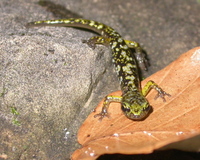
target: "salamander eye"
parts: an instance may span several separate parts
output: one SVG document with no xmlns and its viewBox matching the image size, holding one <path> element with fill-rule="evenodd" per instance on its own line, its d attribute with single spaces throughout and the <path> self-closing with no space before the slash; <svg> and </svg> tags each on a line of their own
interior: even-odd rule
<svg viewBox="0 0 200 160">
<path fill-rule="evenodd" d="M 123 104 L 122 104 L 121 108 L 123 112 L 130 112 L 130 108 L 125 108 Z"/>
<path fill-rule="evenodd" d="M 143 111 L 149 112 L 152 108 L 152 107 L 148 105 L 148 107 L 144 108 L 143 107 Z"/>
</svg>

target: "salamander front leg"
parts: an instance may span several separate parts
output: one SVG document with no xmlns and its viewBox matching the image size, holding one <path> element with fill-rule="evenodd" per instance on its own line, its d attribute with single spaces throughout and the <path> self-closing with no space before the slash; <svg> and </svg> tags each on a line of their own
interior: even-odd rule
<svg viewBox="0 0 200 160">
<path fill-rule="evenodd" d="M 167 93 L 153 81 L 151 80 L 149 81 L 148 81 L 146 85 L 142 88 L 142 93 L 145 97 L 149 92 L 150 90 L 154 88 L 158 93 L 155 97 L 154 99 L 160 98 L 159 97 L 163 99 L 163 102 L 167 101 L 165 100 L 165 96 L 169 96 L 170 98 L 171 95 Z"/>
<path fill-rule="evenodd" d="M 122 97 L 120 96 L 115 96 L 109 95 L 111 96 L 106 96 L 103 104 L 102 111 L 98 114 L 95 115 L 94 118 L 99 117 L 100 117 L 99 120 L 101 120 L 105 117 L 108 117 L 109 119 L 108 109 L 111 102 L 119 102 L 120 103 L 122 99 Z"/>
</svg>

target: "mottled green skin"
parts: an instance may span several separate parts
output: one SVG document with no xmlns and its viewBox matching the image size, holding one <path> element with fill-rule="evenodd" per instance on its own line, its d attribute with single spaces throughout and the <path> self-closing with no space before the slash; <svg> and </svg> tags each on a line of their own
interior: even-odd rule
<svg viewBox="0 0 200 160">
<path fill-rule="evenodd" d="M 131 41 L 127 41 L 122 38 L 121 35 L 112 28 L 104 24 L 95 21 L 83 19 L 77 19 L 71 18 L 69 19 L 52 20 L 32 22 L 27 24 L 27 27 L 44 26 L 60 26 L 84 28 L 92 30 L 100 34 L 102 36 L 97 36 L 93 37 L 86 41 L 85 41 L 90 47 L 95 48 L 95 44 L 103 44 L 110 47 L 112 51 L 112 55 L 113 59 L 112 60 L 116 69 L 119 79 L 121 87 L 123 93 L 122 96 L 106 96 L 103 107 L 101 112 L 95 116 L 100 116 L 100 119 L 109 115 L 107 111 L 110 103 L 113 102 L 120 102 L 122 105 L 122 110 L 129 119 L 136 120 L 141 120 L 147 117 L 151 109 L 149 104 L 145 97 L 149 90 L 153 87 L 159 92 L 159 96 L 164 97 L 163 95 L 167 94 L 152 81 L 147 86 L 143 91 L 140 86 L 140 82 L 138 74 L 138 67 L 134 56 L 129 47 L 134 48 L 137 52 L 141 52 L 141 49 L 138 43 Z"/>
</svg>

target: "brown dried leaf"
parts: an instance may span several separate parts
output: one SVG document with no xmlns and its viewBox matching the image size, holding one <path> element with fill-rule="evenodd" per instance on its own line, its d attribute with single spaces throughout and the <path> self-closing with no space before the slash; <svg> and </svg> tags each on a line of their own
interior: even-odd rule
<svg viewBox="0 0 200 160">
<path fill-rule="evenodd" d="M 150 114 L 148 118 L 143 121 L 133 121 L 125 117 L 120 108 L 120 103 L 111 103 L 109 108 L 110 118 L 104 118 L 101 122 L 93 116 L 101 111 L 103 101 L 101 101 L 97 108 L 95 113 L 91 113 L 81 127 L 78 134 L 78 140 L 82 147 L 82 148 L 75 151 L 72 156 L 72 160 L 93 160 L 104 154 L 111 154 L 115 153 L 128 154 L 138 154 L 151 153 L 153 150 L 158 149 L 168 144 L 190 138 L 196 135 L 200 134 L 200 105 L 199 101 L 200 89 L 200 47 L 193 49 L 182 55 L 175 61 L 162 70 L 141 82 L 143 86 L 148 80 L 153 80 L 161 86 L 164 90 L 172 95 L 171 97 L 166 97 L 167 102 L 163 103 L 162 99 L 153 100 L 157 92 L 152 91 L 148 94 L 147 98 L 153 107 L 153 113 Z M 120 91 L 115 92 L 111 95 L 121 95 Z"/>
</svg>

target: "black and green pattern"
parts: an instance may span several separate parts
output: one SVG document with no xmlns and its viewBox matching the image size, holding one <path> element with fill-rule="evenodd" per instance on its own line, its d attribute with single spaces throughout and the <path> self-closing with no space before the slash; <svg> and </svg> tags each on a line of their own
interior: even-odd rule
<svg viewBox="0 0 200 160">
<path fill-rule="evenodd" d="M 51 20 L 31 22 L 27 24 L 27 27 L 44 26 L 58 26 L 73 27 L 84 28 L 92 30 L 100 34 L 100 36 L 96 36 L 89 39 L 89 40 L 85 41 L 90 47 L 95 48 L 96 44 L 102 44 L 110 47 L 112 51 L 113 62 L 117 72 L 119 79 L 122 91 L 122 96 L 106 96 L 101 113 L 95 115 L 95 117 L 100 116 L 100 120 L 101 119 L 109 115 L 107 111 L 111 102 L 120 102 L 122 105 L 122 110 L 129 119 L 136 120 L 142 120 L 147 117 L 151 110 L 151 108 L 148 102 L 145 97 L 152 88 L 156 89 L 159 92 L 157 97 L 161 97 L 164 101 L 164 95 L 171 96 L 165 92 L 153 81 L 149 81 L 143 89 L 141 89 L 140 84 L 138 73 L 138 68 L 135 57 L 130 48 L 134 48 L 139 55 L 141 55 L 141 49 L 138 43 L 133 41 L 124 40 L 119 33 L 112 28 L 104 24 L 91 20 L 70 18 L 70 19 Z"/>
</svg>

